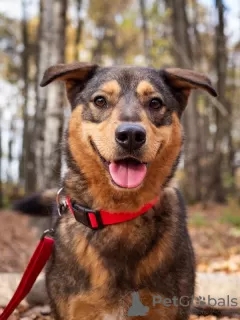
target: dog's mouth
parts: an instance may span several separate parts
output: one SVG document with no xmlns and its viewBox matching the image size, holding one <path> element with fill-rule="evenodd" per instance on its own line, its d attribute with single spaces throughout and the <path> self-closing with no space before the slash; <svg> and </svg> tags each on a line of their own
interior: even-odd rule
<svg viewBox="0 0 240 320">
<path fill-rule="evenodd" d="M 104 166 L 106 168 L 110 175 L 112 182 L 119 187 L 124 188 L 133 189 L 131 188 L 136 188 L 142 184 L 147 172 L 147 163 L 144 163 L 132 157 L 127 157 L 123 159 L 119 159 L 115 161 L 107 161 L 100 153 L 95 144 L 91 140 L 91 144 L 94 150 L 98 155 Z"/>
<path fill-rule="evenodd" d="M 109 172 L 113 181 L 119 186 L 123 188 L 135 188 L 139 186 L 143 181 L 146 175 L 147 171 L 147 165 L 135 159 L 131 158 L 127 158 L 122 160 L 111 162 L 110 163 L 108 167 L 109 168 Z"/>
</svg>

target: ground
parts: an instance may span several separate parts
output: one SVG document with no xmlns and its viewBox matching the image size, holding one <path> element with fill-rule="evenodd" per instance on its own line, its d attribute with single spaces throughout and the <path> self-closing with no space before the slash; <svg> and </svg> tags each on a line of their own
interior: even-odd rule
<svg viewBox="0 0 240 320">
<path fill-rule="evenodd" d="M 239 208 L 235 209 L 231 206 L 209 205 L 207 209 L 202 209 L 201 205 L 197 205 L 189 207 L 189 228 L 197 260 L 197 271 L 206 272 L 217 272 L 236 273 L 240 275 L 240 213 Z"/>
<path fill-rule="evenodd" d="M 195 251 L 197 260 L 197 270 L 204 272 L 222 272 L 240 274 L 240 227 L 238 219 L 235 215 L 235 211 L 232 205 L 228 206 L 209 205 L 207 209 L 203 209 L 201 205 L 196 205 L 188 208 L 189 214 L 189 228 Z M 0 227 L 0 272 L 22 272 L 24 269 L 38 241 L 38 230 L 32 226 L 32 220 L 25 216 L 9 211 L 0 211 L 1 222 Z M 41 319 L 50 320 L 49 311 L 49 306 L 35 307 L 29 310 L 27 306 L 21 306 L 9 320 L 18 320 L 20 317 L 25 320 L 36 319 Z M 216 317 L 198 317 L 192 316 L 190 320 L 216 320 Z M 239 211 L 236 215 L 239 216 Z M 226 320 L 228 318 L 221 318 Z"/>
<path fill-rule="evenodd" d="M 0 253 L 1 251 L 0 260 L 0 272 L 20 272 L 24 271 L 30 257 L 36 246 L 38 240 L 37 235 L 37 229 L 31 226 L 29 217 L 24 215 L 18 214 L 14 212 L 10 211 L 0 211 Z"/>
<path fill-rule="evenodd" d="M 17 311 L 7 320 L 20 320 L 18 319 L 25 320 L 53 320 L 53 318 L 47 313 L 49 313 L 49 309 L 48 306 L 45 306 L 41 307 L 36 307 L 26 311 L 23 311 L 21 314 L 21 318 L 19 318 L 19 312 Z M 203 317 L 198 317 L 192 316 L 191 315 L 190 320 L 216 320 L 219 319 L 213 316 Z M 225 318 L 221 318 L 221 320 L 239 320 L 237 319 L 231 318 L 231 319 L 224 317 Z"/>
</svg>

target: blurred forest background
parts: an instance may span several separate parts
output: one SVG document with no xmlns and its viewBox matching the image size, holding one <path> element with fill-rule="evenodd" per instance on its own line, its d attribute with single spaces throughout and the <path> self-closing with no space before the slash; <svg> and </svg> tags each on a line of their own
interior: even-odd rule
<svg viewBox="0 0 240 320">
<path fill-rule="evenodd" d="M 184 155 L 184 160 L 178 174 L 180 184 L 189 203 L 200 202 L 205 205 L 210 202 L 233 203 L 233 210 L 239 213 L 240 165 L 240 1 L 236 0 L 100 0 L 0 0 L 0 187 L 0 206 L 8 206 L 17 198 L 35 191 L 58 186 L 61 166 L 61 140 L 64 124 L 63 115 L 67 113 L 67 104 L 62 84 L 55 84 L 46 88 L 40 88 L 39 83 L 45 69 L 49 66 L 60 62 L 85 61 L 93 61 L 103 65 L 120 64 L 149 65 L 158 68 L 171 65 L 197 70 L 207 74 L 212 80 L 219 94 L 218 100 L 200 92 L 195 92 L 191 97 L 183 120 L 186 136 Z M 240 227 L 240 217 L 237 223 Z"/>
<path fill-rule="evenodd" d="M 218 99 L 212 99 L 209 95 L 196 91 L 192 94 L 183 119 L 183 124 L 186 135 L 184 153 L 177 175 L 177 180 L 188 202 L 189 221 L 189 229 L 197 260 L 197 271 L 201 273 L 215 273 L 220 280 L 210 285 L 207 277 L 207 293 L 213 296 L 224 293 L 238 297 L 239 290 L 237 286 L 240 273 L 240 80 L 240 0 L 39 0 L 0 0 L 0 220 L 0 281 L 4 297 L 7 291 L 1 276 L 1 272 L 23 272 L 38 241 L 38 236 L 50 223 L 50 216 L 40 217 L 21 215 L 10 209 L 14 201 L 28 194 L 58 186 L 62 164 L 61 147 L 61 140 L 69 111 L 68 103 L 65 96 L 63 84 L 55 83 L 45 88 L 38 87 L 45 68 L 53 64 L 76 61 L 93 61 L 103 65 L 121 64 L 146 65 L 158 68 L 173 66 L 193 69 L 208 74 L 219 94 Z M 222 277 L 224 273 L 236 277 L 227 287 Z M 36 318 L 32 316 L 23 315 L 24 319 Z M 0 291 L 0 311 L 3 304 Z M 216 316 L 207 319 L 217 320 Z M 235 286 L 237 293 L 232 292 Z"/>
</svg>

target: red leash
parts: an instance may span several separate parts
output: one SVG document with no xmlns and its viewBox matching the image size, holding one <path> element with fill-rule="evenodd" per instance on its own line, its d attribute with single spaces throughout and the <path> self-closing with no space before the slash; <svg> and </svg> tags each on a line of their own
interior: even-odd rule
<svg viewBox="0 0 240 320">
<path fill-rule="evenodd" d="M 17 307 L 20 303 L 30 291 L 35 281 L 45 265 L 49 258 L 52 252 L 54 243 L 54 239 L 46 235 L 51 230 L 47 230 L 43 235 L 33 255 L 30 260 L 28 265 L 18 286 L 12 298 L 0 316 L 0 320 L 7 320 L 8 318 Z"/>
<path fill-rule="evenodd" d="M 6 307 L 3 312 L 0 316 L 0 320 L 7 320 L 8 318 L 16 308 L 19 304 L 26 296 L 30 291 L 35 281 L 50 257 L 53 249 L 54 240 L 51 236 L 53 232 L 53 229 L 45 231 L 29 263 L 17 288 L 15 293 L 9 303 Z M 154 206 L 158 199 L 157 197 L 152 201 L 146 204 L 138 211 L 134 213 L 125 212 L 119 213 L 114 214 L 103 210 L 97 211 L 86 208 L 79 205 L 74 209 L 71 202 L 71 198 L 67 197 L 66 202 L 68 207 L 70 211 L 75 217 L 77 221 L 95 230 L 99 229 L 107 225 L 115 224 L 134 219 L 139 216 L 143 214 L 147 211 Z M 60 204 L 57 197 L 57 203 L 59 207 L 59 212 L 61 216 Z M 63 206 L 63 211 L 67 208 Z"/>
</svg>

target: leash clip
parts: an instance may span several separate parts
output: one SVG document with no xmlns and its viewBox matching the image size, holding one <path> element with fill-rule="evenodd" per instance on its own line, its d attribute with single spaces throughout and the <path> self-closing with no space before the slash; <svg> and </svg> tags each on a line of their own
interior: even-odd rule
<svg viewBox="0 0 240 320">
<path fill-rule="evenodd" d="M 65 208 L 67 208 L 67 204 L 66 201 L 62 201 L 64 202 L 60 203 L 61 194 L 64 189 L 63 187 L 59 189 L 57 193 L 56 199 L 57 207 L 57 211 L 60 218 L 62 214 L 62 213 Z"/>
<path fill-rule="evenodd" d="M 46 237 L 44 236 L 50 236 L 52 239 L 54 234 L 54 229 L 52 228 L 49 229 L 46 229 L 41 236 L 40 240 L 42 240 Z"/>
</svg>

